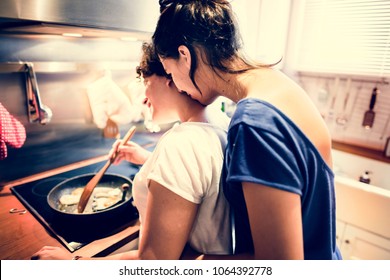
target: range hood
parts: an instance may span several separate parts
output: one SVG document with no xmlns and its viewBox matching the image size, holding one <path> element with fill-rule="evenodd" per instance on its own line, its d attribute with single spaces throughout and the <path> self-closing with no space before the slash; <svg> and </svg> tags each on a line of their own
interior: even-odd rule
<svg viewBox="0 0 390 280">
<path fill-rule="evenodd" d="M 65 33 L 80 34 L 85 37 L 106 37 L 110 38 L 129 37 L 135 37 L 141 40 L 150 38 L 151 35 L 156 25 L 159 14 L 158 0 L 27 0 L 0 0 L 0 34 L 17 35 L 61 35 Z"/>
</svg>

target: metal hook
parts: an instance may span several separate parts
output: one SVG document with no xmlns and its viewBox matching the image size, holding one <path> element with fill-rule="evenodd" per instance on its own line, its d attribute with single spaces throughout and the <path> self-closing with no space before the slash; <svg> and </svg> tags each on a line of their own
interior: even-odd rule
<svg viewBox="0 0 390 280">
<path fill-rule="evenodd" d="M 21 215 L 26 213 L 28 211 L 24 209 L 22 209 L 13 208 L 9 210 L 9 213 L 14 214 L 18 213 L 19 214 Z"/>
</svg>

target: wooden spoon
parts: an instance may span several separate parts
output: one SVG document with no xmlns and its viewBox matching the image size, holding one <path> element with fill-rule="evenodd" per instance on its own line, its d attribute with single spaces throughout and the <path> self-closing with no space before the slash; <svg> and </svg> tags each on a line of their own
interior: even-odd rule
<svg viewBox="0 0 390 280">
<path fill-rule="evenodd" d="M 116 151 L 109 159 L 107 162 L 99 172 L 89 181 L 85 187 L 81 196 L 77 207 L 78 213 L 83 213 L 83 210 L 84 211 L 88 201 L 94 189 L 108 168 L 115 159 L 118 153 Z M 135 132 L 136 127 L 134 126 L 129 129 L 129 130 L 125 136 L 121 141 L 120 146 L 124 145 L 125 144 L 131 139 Z"/>
</svg>

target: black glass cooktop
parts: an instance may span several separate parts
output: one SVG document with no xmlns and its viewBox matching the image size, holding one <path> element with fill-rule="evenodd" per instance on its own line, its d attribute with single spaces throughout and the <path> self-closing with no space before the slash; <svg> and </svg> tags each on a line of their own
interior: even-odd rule
<svg viewBox="0 0 390 280">
<path fill-rule="evenodd" d="M 110 223 L 103 223 L 93 226 L 82 223 L 77 224 L 71 221 L 62 220 L 58 213 L 51 208 L 47 201 L 47 195 L 55 186 L 66 179 L 85 174 L 98 172 L 106 162 L 106 161 L 80 168 L 35 181 L 21 185 L 12 187 L 11 189 L 13 193 L 23 204 L 53 236 L 55 236 L 71 253 L 95 240 L 103 238 L 111 235 L 122 230 L 126 227 L 130 225 L 138 218 L 138 214 L 135 208 L 129 203 L 129 211 L 126 211 L 126 215 L 120 215 L 110 218 Z M 138 166 L 133 165 L 123 161 L 120 165 L 111 165 L 105 173 L 116 174 L 131 178 L 139 170 Z"/>
</svg>

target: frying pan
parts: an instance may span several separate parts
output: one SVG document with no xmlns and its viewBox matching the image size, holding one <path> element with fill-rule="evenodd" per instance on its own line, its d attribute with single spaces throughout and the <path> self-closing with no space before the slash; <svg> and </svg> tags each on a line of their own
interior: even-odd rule
<svg viewBox="0 0 390 280">
<path fill-rule="evenodd" d="M 58 223 L 68 223 L 92 230 L 106 226 L 114 222 L 122 215 L 130 215 L 134 216 L 134 219 L 138 217 L 137 209 L 132 204 L 133 199 L 132 194 L 132 182 L 130 179 L 120 175 L 114 174 L 104 174 L 97 186 L 98 187 L 102 186 L 112 188 L 121 188 L 122 184 L 127 184 L 130 186 L 123 198 L 120 202 L 112 206 L 102 210 L 94 212 L 89 212 L 79 213 L 76 211 L 65 211 L 61 210 L 61 204 L 59 200 L 64 194 L 71 194 L 71 192 L 77 188 L 84 187 L 95 174 L 86 174 L 74 177 L 73 177 L 63 181 L 54 187 L 49 193 L 47 197 L 47 201 L 57 219 L 56 219 Z M 77 205 L 76 203 L 75 210 Z"/>
</svg>

